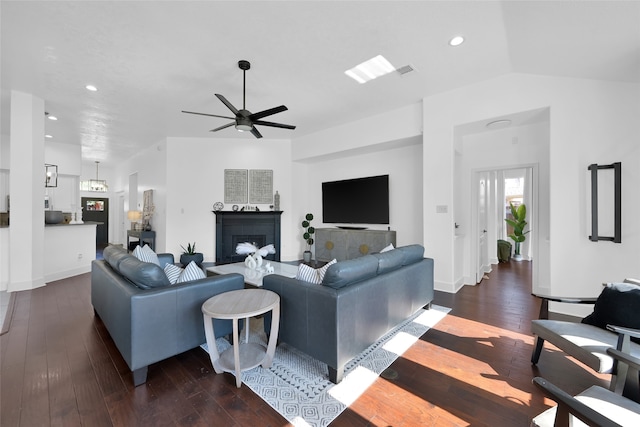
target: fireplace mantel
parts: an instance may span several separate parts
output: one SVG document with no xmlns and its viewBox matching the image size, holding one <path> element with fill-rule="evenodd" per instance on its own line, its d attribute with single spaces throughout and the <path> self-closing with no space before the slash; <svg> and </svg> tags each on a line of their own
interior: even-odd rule
<svg viewBox="0 0 640 427">
<path fill-rule="evenodd" d="M 273 244 L 276 250 L 275 254 L 270 255 L 265 258 L 274 261 L 280 261 L 281 235 L 281 219 L 282 211 L 213 211 L 216 216 L 216 264 L 221 264 L 244 261 L 245 255 L 239 255 L 235 253 L 235 246 L 239 243 L 247 241 L 260 245 Z"/>
</svg>

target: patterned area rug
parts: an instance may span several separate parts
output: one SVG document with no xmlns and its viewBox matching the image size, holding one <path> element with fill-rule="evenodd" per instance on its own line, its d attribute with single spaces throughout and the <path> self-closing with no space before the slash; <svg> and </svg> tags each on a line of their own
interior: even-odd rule
<svg viewBox="0 0 640 427">
<path fill-rule="evenodd" d="M 277 348 L 272 366 L 268 369 L 258 367 L 242 373 L 242 381 L 293 425 L 320 427 L 326 426 L 361 395 L 392 362 L 401 355 L 427 331 L 445 317 L 450 309 L 434 305 L 430 310 L 421 310 L 391 331 L 346 365 L 344 379 L 337 385 L 328 381 L 328 366 L 285 344 L 281 344 Z M 261 342 L 266 346 L 266 337 L 262 329 L 262 322 L 252 320 L 250 341 Z M 216 341 L 219 353 L 229 348 L 231 344 L 221 338 Z M 203 343 L 202 348 L 208 351 L 207 345 Z"/>
</svg>

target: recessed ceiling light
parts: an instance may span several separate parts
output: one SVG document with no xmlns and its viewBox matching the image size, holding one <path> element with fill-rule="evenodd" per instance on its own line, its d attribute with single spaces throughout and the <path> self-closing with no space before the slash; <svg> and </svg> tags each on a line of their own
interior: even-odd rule
<svg viewBox="0 0 640 427">
<path fill-rule="evenodd" d="M 487 128 L 492 129 L 500 129 L 508 127 L 511 125 L 512 121 L 508 119 L 499 119 L 501 120 L 497 120 L 487 123 L 486 126 Z"/>
<path fill-rule="evenodd" d="M 465 40 L 464 37 L 460 36 L 454 36 L 449 42 L 450 45 L 455 47 L 461 45 L 464 41 Z"/>
<path fill-rule="evenodd" d="M 395 71 L 395 67 L 385 58 L 381 54 L 364 62 L 349 70 L 345 71 L 345 74 L 362 84 L 379 77 Z"/>
<path fill-rule="evenodd" d="M 58 120 L 56 116 L 51 115 L 47 115 L 47 118 L 54 121 Z"/>
<path fill-rule="evenodd" d="M 97 87 L 96 87 L 92 85 L 85 85 L 86 89 L 90 91 L 95 91 L 93 92 L 97 91 Z"/>
<path fill-rule="evenodd" d="M 53 136 L 48 134 L 47 135 L 46 133 L 45 138 L 53 138 Z"/>
</svg>

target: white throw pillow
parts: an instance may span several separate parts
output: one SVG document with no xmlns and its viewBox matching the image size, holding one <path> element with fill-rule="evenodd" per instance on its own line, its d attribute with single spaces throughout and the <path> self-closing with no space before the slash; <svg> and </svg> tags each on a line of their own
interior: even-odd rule
<svg viewBox="0 0 640 427">
<path fill-rule="evenodd" d="M 338 261 L 334 259 L 322 267 L 317 269 L 315 269 L 305 264 L 300 264 L 297 271 L 296 279 L 308 282 L 315 284 L 321 284 L 328 268 Z"/>
<path fill-rule="evenodd" d="M 195 280 L 201 279 L 206 277 L 204 271 L 199 267 L 197 265 L 194 261 L 191 261 L 185 268 L 183 272 L 180 275 L 176 283 L 182 283 Z"/>
<path fill-rule="evenodd" d="M 165 265 L 164 270 L 165 274 L 166 274 L 169 281 L 172 285 L 177 283 L 178 280 L 183 271 L 183 269 L 173 264 L 169 263 Z"/>
<path fill-rule="evenodd" d="M 143 247 L 137 245 L 133 252 L 134 256 L 141 261 L 146 262 L 153 263 L 160 266 L 159 260 L 157 255 L 146 243 Z"/>
<path fill-rule="evenodd" d="M 394 249 L 395 249 L 393 244 L 390 243 L 390 244 L 381 250 L 380 253 L 382 253 L 390 251 Z"/>
</svg>

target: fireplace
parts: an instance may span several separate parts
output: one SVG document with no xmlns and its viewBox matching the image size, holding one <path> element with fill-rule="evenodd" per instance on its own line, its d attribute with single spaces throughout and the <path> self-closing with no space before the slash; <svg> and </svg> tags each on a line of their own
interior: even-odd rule
<svg viewBox="0 0 640 427">
<path fill-rule="evenodd" d="M 214 211 L 216 218 L 216 264 L 223 264 L 243 261 L 247 255 L 238 255 L 235 251 L 237 244 L 244 242 L 255 243 L 259 248 L 268 244 L 273 244 L 276 250 L 275 254 L 268 255 L 265 259 L 275 261 L 280 261 L 280 233 L 281 227 L 280 222 L 282 211 L 250 211 L 244 212 L 222 211 Z"/>
</svg>

